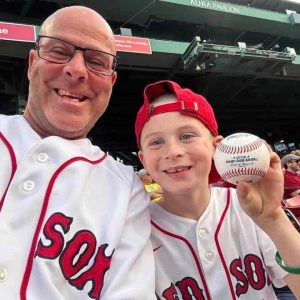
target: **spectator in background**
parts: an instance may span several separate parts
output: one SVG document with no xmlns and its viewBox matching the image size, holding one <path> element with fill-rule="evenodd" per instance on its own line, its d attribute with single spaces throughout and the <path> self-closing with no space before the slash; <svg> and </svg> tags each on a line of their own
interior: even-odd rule
<svg viewBox="0 0 300 300">
<path fill-rule="evenodd" d="M 292 154 L 299 156 L 300 156 L 300 149 L 296 149 L 296 150 L 291 151 L 291 155 Z"/>
<path fill-rule="evenodd" d="M 145 189 L 149 194 L 152 202 L 155 202 L 160 200 L 162 196 L 162 192 L 161 188 L 157 183 L 153 182 L 153 180 L 150 175 L 149 175 L 145 169 L 141 169 L 138 173 L 138 174 L 144 185 Z"/>
<path fill-rule="evenodd" d="M 286 199 L 294 197 L 298 195 L 299 195 L 300 191 L 300 173 L 299 175 L 300 167 L 300 156 L 293 154 L 287 154 L 281 158 L 281 162 L 282 166 L 284 169 L 284 198 Z"/>
</svg>

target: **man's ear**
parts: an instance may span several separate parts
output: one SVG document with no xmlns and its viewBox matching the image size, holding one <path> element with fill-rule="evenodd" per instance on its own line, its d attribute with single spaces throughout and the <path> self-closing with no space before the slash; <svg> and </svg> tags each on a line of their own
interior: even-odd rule
<svg viewBox="0 0 300 300">
<path fill-rule="evenodd" d="M 116 81 L 117 77 L 117 73 L 115 70 L 113 74 L 111 77 L 112 81 L 112 85 L 114 85 Z"/>
<path fill-rule="evenodd" d="M 27 72 L 28 80 L 30 80 L 33 67 L 37 59 L 37 52 L 35 50 L 31 49 L 29 53 L 28 62 L 28 70 Z"/>
</svg>

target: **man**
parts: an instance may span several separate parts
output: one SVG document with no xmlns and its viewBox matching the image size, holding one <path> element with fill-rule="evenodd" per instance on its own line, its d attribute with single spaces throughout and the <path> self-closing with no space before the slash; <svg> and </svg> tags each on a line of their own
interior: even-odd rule
<svg viewBox="0 0 300 300">
<path fill-rule="evenodd" d="M 289 154 L 282 157 L 281 160 L 282 167 L 285 169 L 284 176 L 284 187 L 285 191 L 284 198 L 286 199 L 294 197 L 300 194 L 300 173 L 299 175 L 300 168 L 300 156 L 298 156 L 293 154 Z"/>
<path fill-rule="evenodd" d="M 88 8 L 79 5 L 58 10 L 42 24 L 35 50 L 30 50 L 28 71 L 29 85 L 28 103 L 23 116 L 0 116 L 0 163 L 1 167 L 0 192 L 0 299 L 60 300 L 77 299 L 154 299 L 154 267 L 152 250 L 149 242 L 150 228 L 147 206 L 148 198 L 138 177 L 134 174 L 133 169 L 116 162 L 97 147 L 92 145 L 86 136 L 98 119 L 106 110 L 117 75 L 115 71 L 116 53 L 114 38 L 111 28 L 99 14 Z"/>
</svg>

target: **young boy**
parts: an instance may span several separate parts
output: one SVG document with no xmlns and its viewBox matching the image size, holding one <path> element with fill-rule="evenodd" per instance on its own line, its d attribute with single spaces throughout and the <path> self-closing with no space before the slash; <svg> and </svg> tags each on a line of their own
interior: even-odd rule
<svg viewBox="0 0 300 300">
<path fill-rule="evenodd" d="M 156 293 L 158 299 L 210 299 L 225 300 L 232 299 L 267 300 L 276 299 L 271 283 L 278 287 L 288 284 L 296 296 L 300 298 L 300 275 L 290 274 L 299 272 L 300 262 L 300 236 L 286 216 L 280 205 L 283 193 L 283 177 L 279 158 L 274 152 L 270 152 L 271 158 L 269 170 L 260 182 L 252 184 L 240 181 L 236 190 L 216 187 L 211 187 L 210 183 L 219 180 L 212 162 L 215 147 L 223 139 L 218 133 L 218 128 L 213 110 L 205 98 L 170 81 L 160 81 L 146 87 L 144 93 L 144 102 L 138 113 L 135 126 L 136 137 L 139 148 L 139 157 L 147 172 L 162 188 L 164 197 L 161 201 L 151 204 L 152 241 L 156 263 Z M 290 273 L 286 273 L 279 264 L 283 263 L 278 256 L 278 265 L 275 260 L 277 248 Z"/>
</svg>

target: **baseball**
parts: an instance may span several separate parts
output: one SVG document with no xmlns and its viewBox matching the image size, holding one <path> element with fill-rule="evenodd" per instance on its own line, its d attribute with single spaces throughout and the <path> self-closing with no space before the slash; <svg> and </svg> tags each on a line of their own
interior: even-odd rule
<svg viewBox="0 0 300 300">
<path fill-rule="evenodd" d="M 259 181 L 264 175 L 268 169 L 270 162 L 270 157 L 269 150 L 263 140 L 253 134 L 245 133 L 235 133 L 224 138 L 217 147 L 214 156 L 215 167 L 222 179 L 233 184 L 236 184 L 240 181 L 246 181 L 252 183 Z"/>
</svg>

